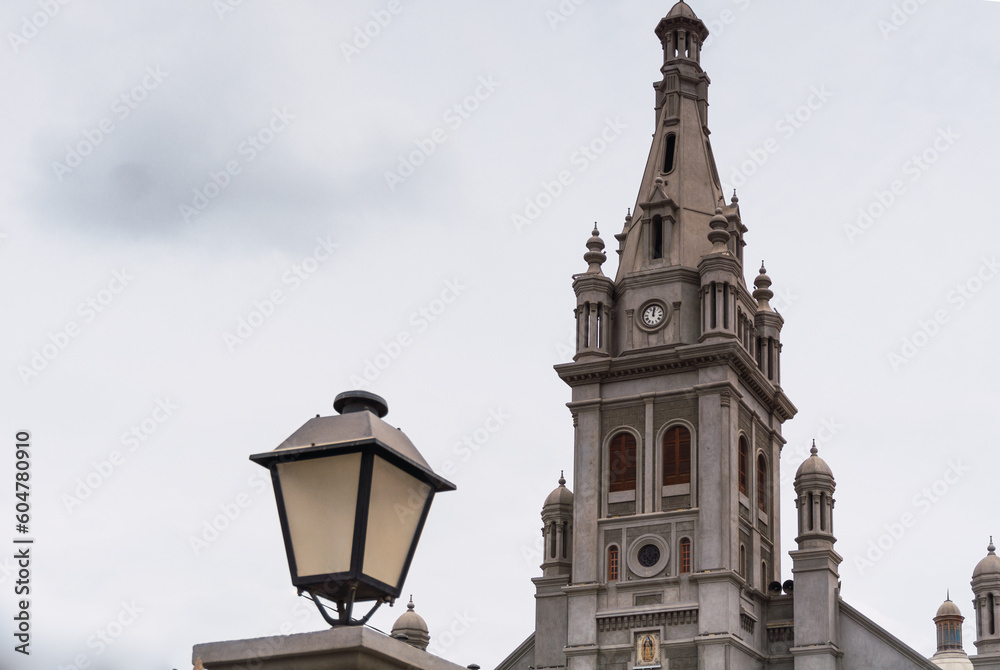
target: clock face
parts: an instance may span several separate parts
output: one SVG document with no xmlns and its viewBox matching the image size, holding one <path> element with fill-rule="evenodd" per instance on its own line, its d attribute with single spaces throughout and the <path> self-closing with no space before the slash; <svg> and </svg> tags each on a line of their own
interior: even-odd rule
<svg viewBox="0 0 1000 670">
<path fill-rule="evenodd" d="M 661 323 L 664 317 L 664 313 L 663 308 L 659 305 L 654 304 L 649 306 L 643 311 L 642 316 L 643 321 L 648 327 L 653 327 Z"/>
</svg>

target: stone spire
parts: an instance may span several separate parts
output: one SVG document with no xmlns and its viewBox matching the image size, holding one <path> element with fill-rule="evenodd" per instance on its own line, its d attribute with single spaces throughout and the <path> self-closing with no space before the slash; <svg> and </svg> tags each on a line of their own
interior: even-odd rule
<svg viewBox="0 0 1000 670">
<path fill-rule="evenodd" d="M 623 233 L 624 239 L 616 283 L 630 275 L 650 269 L 679 265 L 696 269 L 700 258 L 714 249 L 703 233 L 723 195 L 709 138 L 707 93 L 710 79 L 700 66 L 701 49 L 709 30 L 685 2 L 677 2 L 654 30 L 663 48 L 662 80 L 655 84 L 655 124 L 652 145 L 639 187 L 636 205 Z M 738 209 L 734 205 L 724 207 L 727 228 L 731 228 Z"/>
</svg>

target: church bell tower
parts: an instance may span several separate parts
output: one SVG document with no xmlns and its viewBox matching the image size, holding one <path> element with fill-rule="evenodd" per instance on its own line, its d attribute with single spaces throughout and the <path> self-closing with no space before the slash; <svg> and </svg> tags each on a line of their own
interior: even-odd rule
<svg viewBox="0 0 1000 670">
<path fill-rule="evenodd" d="M 780 580 L 779 458 L 782 445 L 781 426 L 797 412 L 780 387 L 781 316 L 770 307 L 771 280 L 762 266 L 751 289 L 744 278 L 745 234 L 737 196 L 725 202 L 711 146 L 708 124 L 708 76 L 701 67 L 701 50 L 709 30 L 684 1 L 676 3 L 654 30 L 663 47 L 661 77 L 654 85 L 654 136 L 636 199 L 617 239 L 618 267 L 614 280 L 604 275 L 605 245 L 596 227 L 587 242 L 587 270 L 575 276 L 577 348 L 573 362 L 556 366 L 557 373 L 572 389 L 571 411 L 575 427 L 573 496 L 568 573 L 561 584 L 569 625 L 560 631 L 563 656 L 549 652 L 542 666 L 552 667 L 564 661 L 570 670 L 751 667 L 767 654 L 766 612 L 768 584 Z M 535 644 L 554 651 L 547 631 L 538 628 Z"/>
</svg>

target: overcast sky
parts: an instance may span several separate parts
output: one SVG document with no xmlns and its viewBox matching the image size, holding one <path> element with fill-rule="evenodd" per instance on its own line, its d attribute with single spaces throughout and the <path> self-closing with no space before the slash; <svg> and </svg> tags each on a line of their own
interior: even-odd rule
<svg viewBox="0 0 1000 670">
<path fill-rule="evenodd" d="M 390 423 L 403 429 L 430 462 L 459 486 L 435 502 L 406 586 L 431 629 L 433 651 L 461 665 L 495 666 L 533 630 L 541 504 L 564 468 L 573 487 L 570 393 L 551 368 L 572 358 L 572 282 L 594 221 L 610 242 L 635 200 L 653 126 L 653 89 L 663 54 L 653 30 L 670 1 L 346 2 L 12 0 L 0 8 L 0 156 L 0 268 L 3 351 L 3 543 L 13 541 L 15 432 L 32 435 L 33 638 L 31 662 L 12 652 L 13 560 L 0 560 L 1 666 L 67 669 L 81 659 L 102 670 L 189 668 L 192 644 L 323 628 L 325 624 L 291 588 L 270 484 L 246 456 L 274 448 L 311 416 L 330 413 L 335 394 L 360 385 L 388 399 Z M 983 0 L 825 3 L 703 0 L 691 4 L 713 33 L 702 59 L 709 76 L 713 147 L 724 184 L 738 187 L 747 237 L 748 278 L 764 258 L 784 317 L 783 387 L 800 412 L 786 427 L 782 471 L 783 551 L 795 548 L 790 478 L 814 437 L 838 479 L 836 522 L 844 598 L 925 655 L 934 653 L 933 616 L 948 590 L 971 624 L 971 571 L 1000 527 L 997 436 L 998 228 L 995 218 L 1000 3 Z M 563 169 L 573 182 L 536 212 L 528 206 Z M 579 152 L 611 124 L 618 130 L 601 154 L 582 160 Z M 383 608 L 371 623 L 386 631 L 405 607 Z"/>
</svg>

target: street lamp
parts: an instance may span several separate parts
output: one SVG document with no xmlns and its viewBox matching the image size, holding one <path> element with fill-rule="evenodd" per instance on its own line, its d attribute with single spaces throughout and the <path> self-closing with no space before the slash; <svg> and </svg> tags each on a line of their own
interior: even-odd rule
<svg viewBox="0 0 1000 670">
<path fill-rule="evenodd" d="M 364 391 L 348 391 L 337 396 L 333 405 L 339 416 L 312 418 L 272 452 L 252 455 L 249 459 L 270 470 L 293 586 L 311 595 L 325 620 L 332 626 L 365 624 L 382 602 L 392 602 L 399 596 L 435 492 L 456 490 L 453 484 L 436 475 L 404 433 L 381 420 L 389 412 L 385 399 Z M 376 601 L 370 612 L 360 620 L 351 619 L 354 602 Z M 338 618 L 332 618 L 318 598 L 336 602 Z"/>
</svg>

